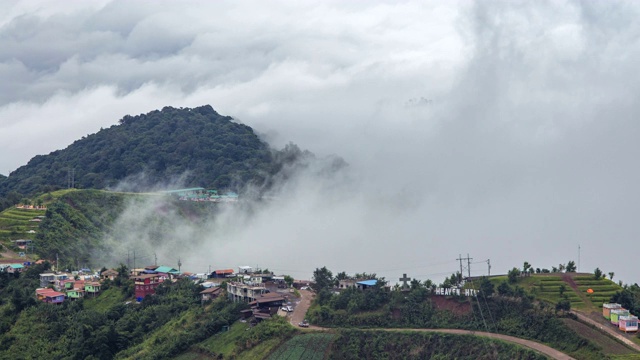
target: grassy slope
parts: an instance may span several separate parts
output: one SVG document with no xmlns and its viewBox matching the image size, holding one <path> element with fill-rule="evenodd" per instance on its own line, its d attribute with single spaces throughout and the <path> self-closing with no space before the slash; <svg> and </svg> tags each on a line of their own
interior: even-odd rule
<svg viewBox="0 0 640 360">
<path fill-rule="evenodd" d="M 610 296 L 623 289 L 619 285 L 608 279 L 600 279 L 596 280 L 593 276 L 585 275 L 577 275 L 572 277 L 578 287 L 577 291 L 572 288 L 563 278 L 563 274 L 548 274 L 540 275 L 536 274 L 528 277 L 522 277 L 518 279 L 517 285 L 522 287 L 536 297 L 536 299 L 546 301 L 554 304 L 561 300 L 560 288 L 563 284 L 565 288 L 564 294 L 571 302 L 572 309 L 574 309 L 586 312 L 597 311 L 602 308 L 602 304 L 609 301 Z M 503 281 L 508 281 L 506 276 L 491 277 L 492 283 L 497 286 Z M 588 294 L 586 290 L 590 288 L 594 290 L 594 294 Z"/>
<path fill-rule="evenodd" d="M 183 360 L 192 359 L 213 359 L 220 355 L 226 358 L 232 358 L 240 360 L 255 360 L 264 359 L 271 353 L 280 346 L 294 334 L 300 333 L 300 331 L 281 319 L 277 319 L 281 321 L 271 321 L 263 322 L 252 329 L 247 322 L 236 321 L 230 328 L 229 331 L 216 334 L 192 347 L 178 358 Z M 254 333 L 259 335 L 253 338 Z"/>
<path fill-rule="evenodd" d="M 14 207 L 10 207 L 0 213 L 0 242 L 16 252 L 17 248 L 12 248 L 10 240 L 23 239 L 35 239 L 35 234 L 26 233 L 30 230 L 38 231 L 39 223 L 28 221 L 38 216 L 44 216 L 47 210 L 25 209 L 21 209 Z M 43 205 L 47 206 L 69 192 L 78 191 L 74 189 L 69 189 L 65 190 L 61 190 L 39 196 L 32 200 L 42 200 Z"/>
<path fill-rule="evenodd" d="M 538 274 L 518 279 L 517 285 L 522 287 L 535 296 L 537 300 L 541 300 L 554 304 L 564 297 L 560 293 L 561 284 L 565 287 L 564 294 L 570 301 L 572 309 L 586 313 L 601 312 L 602 304 L 608 302 L 611 296 L 622 289 L 619 285 L 608 279 L 601 278 L 596 280 L 593 275 L 579 274 Z M 604 353 L 616 359 L 640 359 L 640 355 L 625 347 L 608 335 L 589 326 L 573 320 L 565 319 L 565 323 L 578 334 L 602 347 Z M 492 277 L 491 280 L 496 286 L 502 282 L 508 280 L 506 276 Z M 594 293 L 588 294 L 587 289 L 592 289 Z M 572 287 L 571 280 L 576 286 Z"/>
</svg>

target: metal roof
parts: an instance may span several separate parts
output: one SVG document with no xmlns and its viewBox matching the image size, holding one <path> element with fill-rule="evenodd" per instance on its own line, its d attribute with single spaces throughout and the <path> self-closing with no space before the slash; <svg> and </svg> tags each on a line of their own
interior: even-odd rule
<svg viewBox="0 0 640 360">
<path fill-rule="evenodd" d="M 175 273 L 179 272 L 175 269 L 167 266 L 160 266 L 154 270 L 156 271 L 154 272 L 163 273 Z"/>
<path fill-rule="evenodd" d="M 377 280 L 375 279 L 371 280 L 366 280 L 358 282 L 356 283 L 358 284 L 368 286 L 375 286 L 377 284 Z"/>
<path fill-rule="evenodd" d="M 173 193 L 177 193 L 189 191 L 198 191 L 205 190 L 205 189 L 201 187 L 196 187 L 198 188 L 191 188 L 172 190 L 167 190 L 162 192 L 165 193 L 169 193 L 169 194 Z"/>
</svg>

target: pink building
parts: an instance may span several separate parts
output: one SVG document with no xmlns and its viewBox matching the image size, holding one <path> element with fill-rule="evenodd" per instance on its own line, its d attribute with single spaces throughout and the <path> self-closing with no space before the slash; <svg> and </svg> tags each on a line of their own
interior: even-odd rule
<svg viewBox="0 0 640 360">
<path fill-rule="evenodd" d="M 638 317 L 631 315 L 627 316 L 620 316 L 619 319 L 619 329 L 626 332 L 633 331 L 638 331 Z"/>
</svg>

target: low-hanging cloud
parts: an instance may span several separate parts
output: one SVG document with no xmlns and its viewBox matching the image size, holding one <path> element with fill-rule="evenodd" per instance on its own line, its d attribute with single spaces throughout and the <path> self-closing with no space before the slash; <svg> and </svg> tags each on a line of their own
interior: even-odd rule
<svg viewBox="0 0 640 360">
<path fill-rule="evenodd" d="M 473 273 L 482 274 L 490 257 L 494 272 L 503 272 L 525 260 L 540 268 L 578 259 L 578 245 L 582 246 L 581 270 L 591 271 L 597 266 L 617 273 L 616 278 L 635 283 L 632 250 L 639 233 L 637 222 L 639 173 L 632 164 L 640 150 L 637 94 L 640 27 L 636 20 L 640 6 L 627 2 L 461 2 L 274 3 L 244 2 L 133 4 L 115 1 L 61 11 L 45 3 L 35 7 L 18 1 L 0 16 L 0 151 L 17 155 L 0 157 L 0 173 L 8 173 L 34 155 L 58 149 L 84 135 L 115 123 L 120 117 L 162 107 L 210 104 L 219 112 L 251 126 L 277 148 L 291 141 L 320 155 L 337 154 L 349 162 L 348 176 L 328 180 L 303 172 L 284 188 L 277 201 L 264 205 L 247 219 L 237 207 L 215 218 L 211 236 L 194 235 L 206 251 L 186 251 L 182 262 L 204 270 L 209 266 L 259 265 L 308 277 L 315 267 L 326 265 L 334 271 L 376 272 L 393 280 L 405 272 L 414 277 L 435 277 L 457 270 L 456 256 L 469 254 L 474 258 Z"/>
</svg>

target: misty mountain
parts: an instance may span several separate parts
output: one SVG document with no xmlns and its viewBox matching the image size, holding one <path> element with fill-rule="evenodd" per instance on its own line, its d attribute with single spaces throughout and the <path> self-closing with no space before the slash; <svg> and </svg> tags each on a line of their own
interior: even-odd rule
<svg viewBox="0 0 640 360">
<path fill-rule="evenodd" d="M 130 179 L 127 190 L 139 191 L 148 190 L 150 186 L 161 184 L 176 184 L 187 187 L 196 186 L 200 187 L 237 190 L 249 185 L 262 185 L 268 177 L 280 168 L 274 162 L 274 157 L 267 143 L 258 138 L 251 127 L 235 122 L 231 117 L 219 115 L 210 105 L 190 109 L 167 107 L 136 116 L 125 115 L 117 124 L 76 141 L 65 149 L 34 157 L 25 165 L 12 172 L 5 180 L 0 178 L 0 196 L 6 196 L 11 190 L 26 195 L 68 187 L 72 181 L 74 188 L 109 189 Z"/>
</svg>

